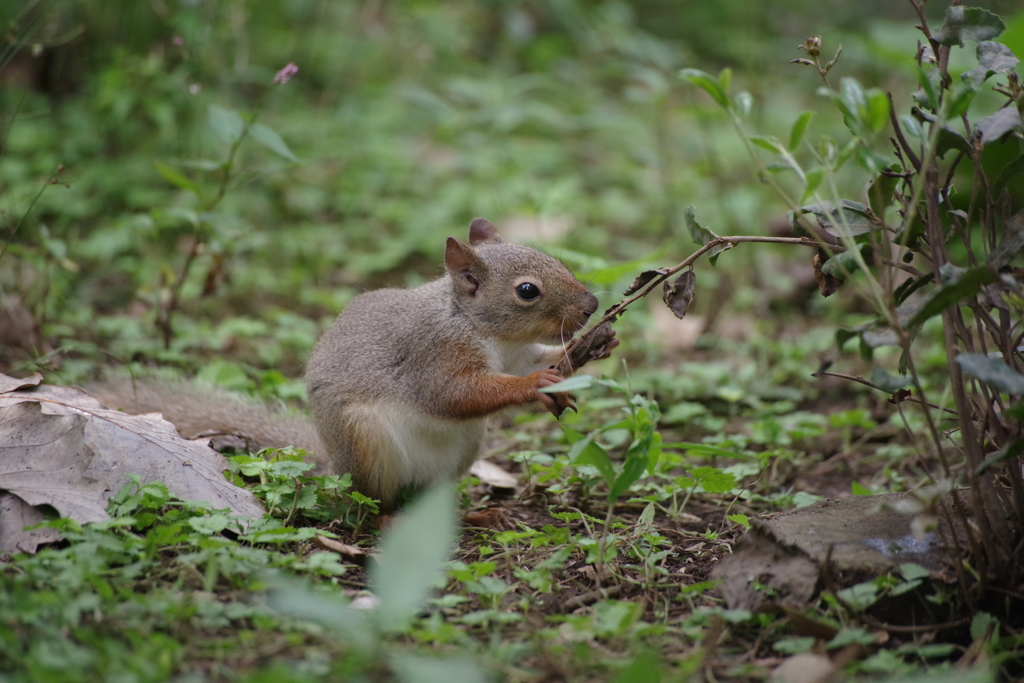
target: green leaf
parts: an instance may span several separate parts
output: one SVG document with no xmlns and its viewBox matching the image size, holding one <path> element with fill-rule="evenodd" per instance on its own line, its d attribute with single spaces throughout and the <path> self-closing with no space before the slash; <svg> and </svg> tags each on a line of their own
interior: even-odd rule
<svg viewBox="0 0 1024 683">
<path fill-rule="evenodd" d="M 208 123 L 217 137 L 227 144 L 232 145 L 240 141 L 245 131 L 245 122 L 239 113 L 233 110 L 226 109 L 216 105 L 210 105 L 208 109 Z"/>
<path fill-rule="evenodd" d="M 985 612 L 977 612 L 973 617 L 970 628 L 970 635 L 973 640 L 977 640 L 985 636 L 989 629 L 990 625 L 993 625 L 992 630 L 993 637 L 998 629 L 999 621 L 989 613 Z"/>
<path fill-rule="evenodd" d="M 868 489 L 855 480 L 851 484 L 851 493 L 854 495 L 867 496 L 872 495 L 869 489 Z"/>
<path fill-rule="evenodd" d="M 772 645 L 773 650 L 785 655 L 793 655 L 808 652 L 813 648 L 817 641 L 813 636 L 804 636 L 802 637 L 789 637 L 781 638 Z"/>
<path fill-rule="evenodd" d="M 706 493 L 723 493 L 731 491 L 735 488 L 737 481 L 735 475 L 717 468 L 709 467 L 699 467 L 693 469 L 691 473 L 694 478 L 701 486 Z"/>
<path fill-rule="evenodd" d="M 860 337 L 863 331 L 862 329 L 848 329 L 840 328 L 836 330 L 835 336 L 837 349 L 841 352 L 848 341 L 852 339 Z"/>
<path fill-rule="evenodd" d="M 727 93 L 731 83 L 731 69 L 727 67 L 721 70 L 718 78 L 719 86 L 724 93 Z"/>
<path fill-rule="evenodd" d="M 840 84 L 840 94 L 848 107 L 852 110 L 861 109 L 867 103 L 867 99 L 864 95 L 864 89 L 860 86 L 860 82 L 856 78 L 846 77 Z"/>
<path fill-rule="evenodd" d="M 242 367 L 237 364 L 219 358 L 215 358 L 197 373 L 197 379 L 202 382 L 219 386 L 232 390 L 248 390 L 253 386 L 253 382 Z"/>
<path fill-rule="evenodd" d="M 400 632 L 421 608 L 433 586 L 442 576 L 445 563 L 451 551 L 456 534 L 455 495 L 453 486 L 448 484 L 434 487 L 422 494 L 395 523 L 382 540 L 380 556 L 370 571 L 372 588 L 379 601 L 374 615 L 380 628 L 386 632 Z"/>
<path fill-rule="evenodd" d="M 872 367 L 869 379 L 881 389 L 886 392 L 893 393 L 907 386 L 911 382 L 908 378 L 896 376 L 876 365 Z"/>
<path fill-rule="evenodd" d="M 737 94 L 734 98 L 734 106 L 739 116 L 744 117 L 748 116 L 753 106 L 753 96 L 748 92 L 744 91 Z"/>
<path fill-rule="evenodd" d="M 734 514 L 730 515 L 727 515 L 727 519 L 748 529 L 751 528 L 751 524 L 747 515 L 743 514 Z"/>
<path fill-rule="evenodd" d="M 782 143 L 775 136 L 768 136 L 752 135 L 747 138 L 755 145 L 773 153 L 778 153 L 783 150 Z"/>
<path fill-rule="evenodd" d="M 854 611 L 860 611 L 868 608 L 877 600 L 878 588 L 875 581 L 861 583 L 839 591 L 835 594 L 850 606 Z M 854 642 L 864 642 L 862 636 L 867 633 L 862 629 L 848 627 L 841 630 L 828 646 L 829 649 Z"/>
<path fill-rule="evenodd" d="M 861 268 L 853 252 L 847 251 L 836 254 L 821 265 L 821 272 L 844 281 Z M 856 245 L 865 264 L 869 267 L 874 264 L 874 254 L 871 243 L 865 243 Z"/>
<path fill-rule="evenodd" d="M 926 232 L 925 227 L 919 212 L 914 212 L 914 214 L 909 222 L 905 219 L 893 237 L 893 242 L 912 250 L 916 250 L 920 248 L 921 241 Z"/>
<path fill-rule="evenodd" d="M 873 180 L 867 190 L 870 209 L 880 221 L 885 215 L 885 209 L 891 205 L 893 201 L 893 195 L 900 178 L 893 177 L 884 173 L 879 173 Z M 898 165 L 893 165 L 884 170 L 897 172 L 901 170 Z"/>
<path fill-rule="evenodd" d="M 655 513 L 655 506 L 653 502 L 646 506 L 637 520 L 636 526 L 645 526 L 653 524 Z"/>
<path fill-rule="evenodd" d="M 270 463 L 269 472 L 276 476 L 283 477 L 295 477 L 302 476 L 316 465 L 310 463 L 292 460 L 284 460 Z"/>
<path fill-rule="evenodd" d="M 299 160 L 292 152 L 284 141 L 274 130 L 260 123 L 256 123 L 251 127 L 249 132 L 252 138 L 258 143 L 292 162 L 298 162 Z"/>
<path fill-rule="evenodd" d="M 159 174 L 166 180 L 177 187 L 194 193 L 198 195 L 200 192 L 199 186 L 176 169 L 159 161 L 155 161 L 154 165 Z"/>
<path fill-rule="evenodd" d="M 1024 438 L 1018 438 L 1011 442 L 1005 447 L 987 457 L 976 469 L 976 474 L 981 474 L 992 467 L 1007 461 L 1015 461 L 1024 451 Z M 1005 414 L 1010 414 L 1014 412 L 1020 413 L 1020 408 L 1024 407 L 1024 403 L 1019 403 L 1014 406 L 1017 410 L 1009 409 Z M 1014 419 L 1021 420 L 1020 415 L 1015 416 L 1011 415 Z"/>
<path fill-rule="evenodd" d="M 970 84 L 962 84 L 957 86 L 953 89 L 952 96 L 948 99 L 946 113 L 947 118 L 957 118 L 966 113 L 977 92 L 976 88 Z"/>
<path fill-rule="evenodd" d="M 1001 393 L 1024 395 L 1024 376 L 1011 369 L 1002 359 L 983 354 L 967 353 L 961 353 L 956 356 L 955 360 L 966 373 L 981 380 Z"/>
<path fill-rule="evenodd" d="M 979 86 L 991 76 L 1007 72 L 1013 70 L 1019 61 L 1010 48 L 1002 44 L 986 40 L 978 42 L 977 49 L 978 65 L 973 69 L 961 75 L 962 80 L 975 86 Z"/>
<path fill-rule="evenodd" d="M 719 237 L 710 230 L 698 224 L 695 218 L 695 207 L 691 205 L 685 210 L 684 217 L 685 223 L 694 242 L 702 246 Z M 712 265 L 714 265 L 714 257 L 726 250 L 732 247 L 729 243 L 714 248 L 707 252 Z"/>
<path fill-rule="evenodd" d="M 321 591 L 315 591 L 308 585 L 280 574 L 272 574 L 270 578 L 270 591 L 268 597 L 268 605 L 277 612 L 287 615 L 299 620 L 317 622 L 338 636 L 355 650 L 366 656 L 372 655 L 377 644 L 378 636 L 368 622 L 366 612 L 350 608 L 347 603 L 337 598 L 338 593 L 327 594 Z"/>
<path fill-rule="evenodd" d="M 997 270 L 1009 264 L 1020 252 L 1024 245 L 1024 210 L 1020 210 L 1004 222 L 1004 237 L 997 247 L 991 252 L 988 260 L 991 267 Z"/>
<path fill-rule="evenodd" d="M 937 112 L 939 107 L 939 99 L 935 86 L 930 77 L 930 73 L 925 71 L 922 67 L 916 65 L 916 71 L 923 96 L 923 101 L 915 96 L 923 107 L 924 105 L 933 112 Z"/>
<path fill-rule="evenodd" d="M 610 487 L 608 498 L 609 501 L 614 501 L 626 491 L 632 484 L 636 482 L 645 470 L 647 463 L 646 458 L 635 457 L 627 459 L 623 466 L 623 470 Z"/>
<path fill-rule="evenodd" d="M 913 116 L 904 114 L 898 117 L 900 125 L 906 134 L 910 137 L 922 141 L 925 139 L 925 134 L 919 120 Z"/>
<path fill-rule="evenodd" d="M 975 131 L 982 140 L 983 144 L 988 144 L 998 140 L 1008 133 L 1022 127 L 1021 114 L 1012 105 L 999 110 L 995 113 L 979 120 L 975 124 Z"/>
<path fill-rule="evenodd" d="M 664 673 L 659 665 L 660 661 L 658 655 L 649 651 L 645 651 L 634 658 L 628 667 L 620 671 L 612 681 L 612 683 L 632 683 L 662 681 Z"/>
<path fill-rule="evenodd" d="M 791 129 L 789 138 L 788 149 L 792 151 L 797 149 L 802 141 L 808 125 L 815 115 L 815 111 L 804 111 L 797 119 L 794 123 Z"/>
<path fill-rule="evenodd" d="M 216 171 L 221 169 L 225 166 L 225 161 L 217 161 L 206 159 L 196 159 L 194 160 L 182 160 L 173 162 L 176 164 L 187 168 L 191 168 L 208 172 Z"/>
<path fill-rule="evenodd" d="M 188 519 L 188 524 L 196 531 L 208 535 L 219 533 L 225 529 L 231 521 L 226 515 L 220 514 L 212 514 L 205 517 L 194 517 Z"/>
<path fill-rule="evenodd" d="M 661 432 L 655 432 L 652 436 L 648 454 L 648 470 L 649 474 L 654 475 L 656 466 L 660 460 L 663 449 L 663 438 Z"/>
<path fill-rule="evenodd" d="M 436 657 L 411 654 L 396 649 L 389 658 L 391 667 L 401 683 L 487 683 L 491 679 L 478 664 L 466 656 L 454 655 Z"/>
<path fill-rule="evenodd" d="M 818 188 L 825 175 L 824 167 L 818 166 L 806 172 L 805 179 L 805 188 L 800 202 L 806 201 Z"/>
<path fill-rule="evenodd" d="M 593 442 L 593 436 L 588 436 L 583 440 L 575 443 L 568 453 L 569 461 L 574 465 L 588 465 L 596 467 L 600 472 L 606 483 L 611 486 L 616 477 L 616 471 L 605 449 Z"/>
<path fill-rule="evenodd" d="M 1000 197 L 1004 188 L 1010 179 L 1024 171 L 1024 154 L 1022 154 L 1015 159 L 1004 166 L 992 184 L 991 196 L 996 197 Z"/>
<path fill-rule="evenodd" d="M 904 563 L 900 565 L 900 573 L 906 581 L 917 581 L 930 578 L 931 572 L 920 565 L 913 563 Z"/>
<path fill-rule="evenodd" d="M 890 105 L 887 94 L 883 91 L 877 88 L 873 88 L 866 92 L 867 99 L 866 110 L 863 117 L 867 125 L 868 129 L 874 132 L 880 131 L 888 125 Z"/>
<path fill-rule="evenodd" d="M 999 280 L 998 275 L 990 266 L 986 265 L 965 270 L 956 274 L 952 281 L 937 288 L 907 323 L 908 328 L 915 329 L 932 317 L 939 314 L 947 308 L 956 304 L 963 299 L 978 293 L 984 285 L 991 284 Z"/>
<path fill-rule="evenodd" d="M 978 42 L 995 38 L 1005 30 L 1005 25 L 998 16 L 982 8 L 957 6 L 951 6 L 947 10 L 944 24 L 938 29 L 932 32 L 932 38 L 940 44 L 949 46 L 962 45 L 964 40 L 970 40 Z"/>
<path fill-rule="evenodd" d="M 728 108 L 729 104 L 728 98 L 719 81 L 706 72 L 696 69 L 687 68 L 679 72 L 680 77 L 701 88 L 718 104 L 724 108 Z"/>
<path fill-rule="evenodd" d="M 819 226 L 834 236 L 840 236 L 844 235 L 855 236 L 869 232 L 877 227 L 873 222 L 867 206 L 861 203 L 844 199 L 839 208 L 830 202 L 823 202 L 801 207 L 798 213 L 789 212 L 790 224 L 798 224 L 797 216 L 810 213 L 816 216 Z"/>
</svg>

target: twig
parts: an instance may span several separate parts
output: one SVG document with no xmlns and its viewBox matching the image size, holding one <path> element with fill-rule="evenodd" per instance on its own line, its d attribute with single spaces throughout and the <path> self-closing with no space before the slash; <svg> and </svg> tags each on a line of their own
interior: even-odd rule
<svg viewBox="0 0 1024 683">
<path fill-rule="evenodd" d="M 885 265 L 902 270 L 916 277 L 921 277 L 925 274 L 919 270 L 907 264 L 886 258 L 878 258 L 877 261 Z"/>
<path fill-rule="evenodd" d="M 577 596 L 568 600 L 563 603 L 563 607 L 564 611 L 570 611 L 591 604 L 600 600 L 607 599 L 618 595 L 621 591 L 621 586 L 613 586 L 601 589 Z"/>
<path fill-rule="evenodd" d="M 565 348 L 564 358 L 569 359 L 573 350 L 588 340 L 603 324 L 615 321 L 633 302 L 646 296 L 659 285 L 678 272 L 692 265 L 701 256 L 718 247 L 725 249 L 731 248 L 737 244 L 746 242 L 792 244 L 820 248 L 821 244 L 816 240 L 806 237 L 729 236 L 720 236 L 709 241 L 691 255 L 675 266 L 656 270 L 657 275 L 633 294 L 627 297 L 607 310 L 602 317 L 587 330 L 571 341 Z M 568 374 L 568 360 L 564 360 L 556 367 L 564 374 Z"/>
<path fill-rule="evenodd" d="M 950 630 L 964 626 L 971 622 L 972 617 L 965 617 L 955 621 L 937 624 L 923 624 L 914 626 L 892 625 L 887 624 L 867 614 L 861 614 L 857 616 L 861 621 L 873 628 L 884 630 L 890 633 L 907 634 L 926 633 L 936 631 Z"/>
<path fill-rule="evenodd" d="M 50 186 L 56 184 L 58 175 L 65 169 L 64 164 L 60 163 L 54 172 L 47 179 L 34 197 L 26 210 L 21 216 L 17 222 L 9 232 L 0 250 L 0 259 L 2 259 L 15 236 L 27 217 L 43 194 Z"/>
<path fill-rule="evenodd" d="M 892 393 L 862 377 L 841 373 L 822 371 L 820 372 L 812 373 L 812 376 L 818 378 L 824 376 L 828 376 L 853 381 L 886 393 Z M 957 411 L 932 403 L 928 401 L 924 401 L 913 396 L 909 396 L 903 399 L 903 400 L 917 403 L 935 409 L 946 411 L 954 415 L 958 415 Z"/>
<path fill-rule="evenodd" d="M 891 93 L 887 93 L 890 105 L 889 109 L 890 121 L 898 140 L 900 146 L 915 170 L 919 173 L 921 169 L 921 161 L 915 154 L 906 139 L 895 113 L 896 109 Z"/>
</svg>

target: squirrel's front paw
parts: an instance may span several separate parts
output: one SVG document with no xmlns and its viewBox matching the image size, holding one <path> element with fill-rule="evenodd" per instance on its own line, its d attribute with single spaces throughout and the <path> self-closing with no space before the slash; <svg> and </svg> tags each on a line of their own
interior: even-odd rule
<svg viewBox="0 0 1024 683">
<path fill-rule="evenodd" d="M 572 351 L 571 358 L 573 367 L 578 369 L 590 361 L 600 360 L 609 357 L 613 349 L 618 346 L 620 342 L 615 335 L 615 331 L 611 328 L 611 324 L 606 322 L 598 327 L 586 340 Z"/>
<path fill-rule="evenodd" d="M 559 417 L 565 409 L 570 408 L 575 411 L 575 397 L 569 392 L 560 392 L 552 394 L 536 391 L 536 397 L 554 416 Z M 536 381 L 536 388 L 539 389 L 557 384 L 565 379 L 556 369 L 548 368 L 532 374 Z"/>
</svg>

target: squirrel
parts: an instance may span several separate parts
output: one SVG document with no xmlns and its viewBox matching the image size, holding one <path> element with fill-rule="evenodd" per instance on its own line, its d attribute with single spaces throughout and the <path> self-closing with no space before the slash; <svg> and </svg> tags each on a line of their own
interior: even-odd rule
<svg viewBox="0 0 1024 683">
<path fill-rule="evenodd" d="M 223 390 L 200 396 L 180 383 L 103 383 L 87 389 L 104 403 L 131 412 L 161 412 L 185 437 L 214 432 L 243 434 L 252 448 L 294 446 L 306 450 L 320 469 L 337 474 L 350 473 L 356 490 L 381 502 L 382 513 L 394 510 L 405 487 L 421 488 L 463 476 L 478 456 L 487 416 L 512 406 L 538 401 L 557 417 L 566 408 L 575 408 L 571 394 L 539 392 L 565 378 L 554 366 L 561 361 L 571 374 L 588 361 L 606 358 L 620 342 L 606 323 L 568 357 L 563 347 L 597 309 L 598 301 L 560 261 L 533 248 L 506 243 L 488 220 L 476 217 L 470 225 L 468 244 L 448 236 L 444 253 L 445 276 L 412 289 L 387 288 L 363 293 L 352 299 L 314 347 L 304 372 L 313 423 L 231 396 Z"/>
</svg>

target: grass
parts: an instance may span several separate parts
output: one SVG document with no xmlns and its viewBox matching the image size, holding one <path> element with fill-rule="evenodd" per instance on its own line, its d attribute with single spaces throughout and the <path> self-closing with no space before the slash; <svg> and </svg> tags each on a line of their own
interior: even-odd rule
<svg viewBox="0 0 1024 683">
<path fill-rule="evenodd" d="M 802 110 L 817 110 L 797 156 L 806 165 L 824 141 L 849 139 L 811 69 L 787 63 L 809 34 L 821 33 L 828 53 L 841 41 L 846 55 L 833 72 L 900 95 L 916 88 L 901 14 L 887 5 L 871 20 L 803 2 L 787 4 L 779 32 L 762 32 L 760 10 L 696 6 L 666 17 L 654 4 L 419 3 L 401 8 L 379 3 L 181 4 L 158 11 L 126 2 L 70 6 L 42 3 L 0 10 L 16 41 L 43 46 L 41 62 L 27 48 L 0 55 L 0 235 L 0 371 L 20 374 L 39 369 L 54 383 L 77 383 L 113 365 L 194 375 L 231 389 L 302 407 L 301 365 L 320 332 L 355 293 L 372 287 L 415 285 L 437 275 L 445 235 L 461 235 L 472 216 L 485 215 L 515 241 L 544 243 L 611 306 L 640 270 L 676 264 L 697 248 L 686 225 L 685 207 L 719 235 L 777 233 L 788 208 L 765 184 L 720 107 L 678 78 L 678 69 L 735 66 L 731 91 L 754 93 L 743 126 L 785 140 Z M 513 498 L 470 477 L 453 493 L 419 500 L 396 525 L 424 555 L 404 556 L 385 543 L 380 561 L 336 554 L 323 537 L 371 551 L 379 545 L 373 506 L 340 478 L 307 478 L 295 454 L 237 455 L 230 476 L 255 490 L 271 512 L 248 526 L 199 504 L 172 500 L 158 482 L 140 482 L 113 497 L 110 523 L 83 526 L 55 519 L 65 542 L 0 564 L 0 681 L 762 680 L 787 657 L 804 651 L 832 655 L 848 677 L 913 674 L 935 680 L 1010 678 L 1020 672 L 1020 623 L 977 621 L 949 642 L 874 629 L 828 591 L 801 614 L 728 611 L 709 576 L 756 516 L 806 505 L 820 496 L 905 491 L 928 482 L 936 464 L 920 413 L 886 404 L 886 394 L 838 379 L 810 377 L 822 366 L 868 377 L 872 364 L 835 348 L 834 328 L 870 321 L 872 312 L 848 287 L 826 302 L 817 293 L 804 252 L 767 245 L 740 245 L 697 270 L 696 298 L 685 321 L 666 320 L 638 303 L 615 325 L 623 345 L 580 396 L 581 413 L 555 420 L 531 411 L 492 425 L 485 453 L 520 479 Z M 923 387 L 940 402 L 948 370 L 936 321 L 923 328 L 914 350 Z M 506 529 L 450 529 L 455 501 L 463 511 L 497 504 L 507 512 Z M 862 197 L 863 177 L 850 163 L 833 178 L 841 196 Z M 952 601 L 944 585 L 923 582 L 919 599 Z M 274 85 L 273 74 L 290 61 L 300 69 L 291 82 Z M 893 370 L 899 354 L 880 347 L 872 361 Z M 879 591 L 913 582 L 911 576 L 893 574 Z M 1007 45 L 1024 24 L 1008 15 Z M 770 168 L 781 183 L 794 174 Z"/>
</svg>

